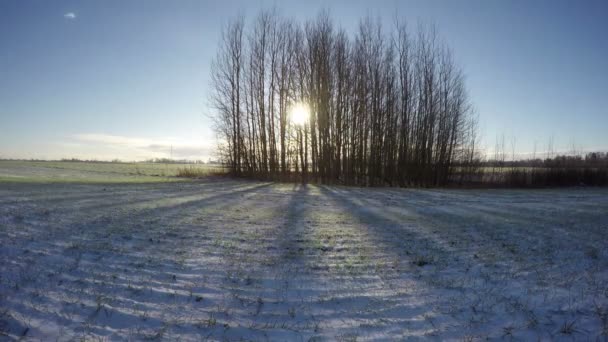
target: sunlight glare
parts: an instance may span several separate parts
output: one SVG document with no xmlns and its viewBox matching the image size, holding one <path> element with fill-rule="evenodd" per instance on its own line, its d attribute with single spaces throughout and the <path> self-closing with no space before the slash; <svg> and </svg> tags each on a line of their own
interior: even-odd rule
<svg viewBox="0 0 608 342">
<path fill-rule="evenodd" d="M 309 109 L 307 105 L 303 103 L 295 103 L 291 109 L 290 114 L 290 121 L 294 124 L 299 126 L 303 126 L 304 125 L 308 122 L 309 118 Z"/>
</svg>

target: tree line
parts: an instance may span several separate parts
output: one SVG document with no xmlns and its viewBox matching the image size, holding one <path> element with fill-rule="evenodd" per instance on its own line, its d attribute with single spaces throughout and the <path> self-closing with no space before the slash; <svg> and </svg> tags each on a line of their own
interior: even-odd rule
<svg viewBox="0 0 608 342">
<path fill-rule="evenodd" d="M 476 121 L 468 98 L 463 71 L 455 63 L 452 50 L 440 40 L 434 27 L 421 24 L 413 31 L 399 18 L 386 25 L 378 18 L 362 17 L 355 32 L 349 33 L 335 24 L 328 12 L 323 11 L 303 24 L 280 15 L 277 10 L 264 10 L 249 22 L 243 17 L 237 17 L 224 27 L 211 71 L 211 105 L 222 158 L 233 174 L 243 176 L 364 185 L 391 185 L 396 186 L 445 184 L 465 165 L 472 164 L 476 155 Z M 306 108 L 309 116 L 305 123 L 290 119 L 295 108 Z"/>
</svg>

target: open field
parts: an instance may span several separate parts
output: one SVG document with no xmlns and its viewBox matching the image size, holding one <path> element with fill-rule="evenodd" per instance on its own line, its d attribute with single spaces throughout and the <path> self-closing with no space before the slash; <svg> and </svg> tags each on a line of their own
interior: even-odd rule
<svg viewBox="0 0 608 342">
<path fill-rule="evenodd" d="M 0 190 L 0 339 L 66 340 L 73 339 L 268 340 L 351 340 L 424 338 L 466 340 L 491 338 L 589 340 L 606 339 L 608 332 L 608 189 L 510 190 L 429 190 L 373 189 L 279 184 L 211 178 L 197 182 L 94 184 L 3 182 Z"/>
<path fill-rule="evenodd" d="M 71 182 L 94 183 L 108 183 L 163 182 L 180 180 L 176 178 L 180 169 L 190 169 L 201 173 L 212 172 L 222 170 L 218 166 L 202 164 L 173 164 L 151 163 L 93 162 L 47 161 L 24 161 L 0 160 L 0 182 Z"/>
</svg>

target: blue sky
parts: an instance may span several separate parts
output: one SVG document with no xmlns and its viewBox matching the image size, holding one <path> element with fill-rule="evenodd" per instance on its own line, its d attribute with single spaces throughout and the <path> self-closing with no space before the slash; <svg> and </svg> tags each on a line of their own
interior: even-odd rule
<svg viewBox="0 0 608 342">
<path fill-rule="evenodd" d="M 418 20 L 435 23 L 443 39 L 453 48 L 458 63 L 464 68 L 471 99 L 480 117 L 483 144 L 491 151 L 498 136 L 505 135 L 508 146 L 514 141 L 517 153 L 531 152 L 536 141 L 538 152 L 545 149 L 552 136 L 556 150 L 608 150 L 608 61 L 608 1 L 306 1 L 30 1 L 0 0 L 0 157 L 49 158 L 75 157 L 105 159 L 139 159 L 168 156 L 173 145 L 173 157 L 208 158 L 215 145 L 210 119 L 206 119 L 210 61 L 214 56 L 221 27 L 239 12 L 250 18 L 261 8 L 277 5 L 284 15 L 303 20 L 313 17 L 321 8 L 329 9 L 337 23 L 348 30 L 354 29 L 360 17 L 369 14 L 381 16 L 389 27 L 396 12 L 414 26 Z"/>
</svg>

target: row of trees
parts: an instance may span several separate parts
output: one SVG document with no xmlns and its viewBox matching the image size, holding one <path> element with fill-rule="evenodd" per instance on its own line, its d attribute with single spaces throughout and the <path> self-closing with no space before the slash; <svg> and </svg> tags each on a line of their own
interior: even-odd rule
<svg viewBox="0 0 608 342">
<path fill-rule="evenodd" d="M 440 41 L 434 28 L 421 25 L 412 33 L 403 22 L 397 20 L 385 31 L 379 19 L 363 18 L 353 35 L 335 26 L 327 12 L 322 12 L 315 18 L 303 24 L 280 16 L 275 9 L 260 12 L 248 25 L 243 17 L 236 18 L 224 28 L 216 57 L 212 66 L 211 102 L 220 144 L 220 155 L 234 174 L 243 176 L 298 178 L 329 183 L 335 182 L 364 185 L 436 185 L 448 182 L 457 162 L 460 168 L 475 157 L 476 126 L 467 95 L 462 71 L 455 64 L 451 50 Z M 290 119 L 290 112 L 296 108 L 308 108 L 309 118 L 305 123 Z"/>
<path fill-rule="evenodd" d="M 608 153 L 604 152 L 590 152 L 583 154 L 572 154 L 568 155 L 564 154 L 546 158 L 520 159 L 519 160 L 513 159 L 508 161 L 493 159 L 480 162 L 480 166 L 487 167 L 501 168 L 514 167 L 543 168 L 597 168 L 608 169 Z"/>
</svg>

